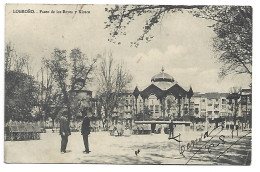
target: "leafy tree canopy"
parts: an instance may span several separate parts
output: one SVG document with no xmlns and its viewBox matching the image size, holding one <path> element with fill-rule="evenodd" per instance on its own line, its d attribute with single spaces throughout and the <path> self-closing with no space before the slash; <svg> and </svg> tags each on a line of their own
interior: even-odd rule
<svg viewBox="0 0 260 172">
<path fill-rule="evenodd" d="M 11 120 L 22 121 L 32 121 L 33 117 L 31 113 L 33 106 L 35 106 L 37 101 L 36 99 L 36 95 L 38 91 L 37 83 L 35 82 L 33 77 L 24 73 L 13 71 L 6 71 L 5 76 L 5 121 L 8 122 L 11 118 Z"/>
</svg>

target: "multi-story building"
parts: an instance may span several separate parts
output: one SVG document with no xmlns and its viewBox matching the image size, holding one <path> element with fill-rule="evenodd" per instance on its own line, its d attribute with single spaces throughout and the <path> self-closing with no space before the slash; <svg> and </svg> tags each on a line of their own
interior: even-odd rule
<svg viewBox="0 0 260 172">
<path fill-rule="evenodd" d="M 251 125 L 251 107 L 252 109 L 251 100 L 251 89 L 242 89 L 240 93 L 236 94 L 238 95 L 237 100 L 237 105 L 235 105 L 234 100 L 232 102 L 229 97 L 230 93 L 219 93 L 215 92 L 207 93 L 202 94 L 202 93 L 195 92 L 192 98 L 191 97 L 191 101 L 190 105 L 191 109 L 190 111 L 193 116 L 201 121 L 206 121 L 212 122 L 218 120 L 216 121 L 221 121 L 221 120 L 226 122 L 226 125 L 233 125 L 234 121 L 234 117 L 237 112 L 235 120 L 237 121 L 236 125 L 245 123 L 247 128 L 252 126 Z M 237 108 L 236 112 L 235 111 L 235 106 L 237 106 Z"/>
<path fill-rule="evenodd" d="M 209 118 L 213 118 L 211 119 L 227 116 L 229 111 L 228 110 L 227 97 L 228 93 L 222 93 L 212 92 L 210 93 L 201 94 L 199 93 L 194 93 L 193 97 L 191 99 L 192 104 L 194 104 L 193 108 L 194 112 L 194 116 L 198 118 L 205 118 L 206 116 Z"/>
<path fill-rule="evenodd" d="M 242 89 L 241 93 L 241 97 L 240 104 L 238 112 L 239 116 L 242 118 L 241 122 L 242 120 L 245 124 L 244 128 L 251 128 L 252 122 L 252 93 L 251 89 Z"/>
<path fill-rule="evenodd" d="M 119 120 L 124 122 L 127 126 L 128 124 L 130 125 L 132 124 L 132 120 L 134 117 L 134 97 L 131 91 L 125 91 L 125 92 L 120 94 L 118 104 L 114 109 L 112 115 L 112 123 L 116 125 Z"/>
</svg>

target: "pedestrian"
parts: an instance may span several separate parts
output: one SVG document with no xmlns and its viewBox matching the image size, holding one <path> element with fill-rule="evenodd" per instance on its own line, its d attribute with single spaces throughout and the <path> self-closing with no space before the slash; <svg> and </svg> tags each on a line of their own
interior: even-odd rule
<svg viewBox="0 0 260 172">
<path fill-rule="evenodd" d="M 70 129 L 69 125 L 68 116 L 67 112 L 64 112 L 61 117 L 60 120 L 60 127 L 61 143 L 61 153 L 66 153 L 66 149 L 68 141 L 68 136 L 71 135 Z"/>
<path fill-rule="evenodd" d="M 86 113 L 85 116 L 83 120 L 81 130 L 81 135 L 82 133 L 85 148 L 85 152 L 84 150 L 83 153 L 87 153 L 87 154 L 91 152 L 89 149 L 88 135 L 90 134 L 90 120 L 88 116 L 87 115 Z"/>
<path fill-rule="evenodd" d="M 169 128 L 170 132 L 169 133 L 169 139 L 174 137 L 173 128 L 174 128 L 173 125 L 173 119 L 170 120 Z"/>
</svg>

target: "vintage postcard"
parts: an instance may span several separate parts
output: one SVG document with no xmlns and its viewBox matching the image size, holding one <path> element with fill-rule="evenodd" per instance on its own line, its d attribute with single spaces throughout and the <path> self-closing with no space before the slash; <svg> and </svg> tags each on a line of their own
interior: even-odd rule
<svg viewBox="0 0 260 172">
<path fill-rule="evenodd" d="M 252 6 L 170 5 L 75 5 L 5 4 L 5 64 L 4 141 L 4 163 L 73 163 L 96 164 L 128 164 L 235 165 L 247 166 L 251 165 L 252 128 Z"/>
</svg>

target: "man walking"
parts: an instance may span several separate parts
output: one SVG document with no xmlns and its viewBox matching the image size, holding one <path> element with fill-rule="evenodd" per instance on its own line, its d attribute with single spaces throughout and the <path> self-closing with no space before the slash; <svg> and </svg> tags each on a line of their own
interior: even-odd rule
<svg viewBox="0 0 260 172">
<path fill-rule="evenodd" d="M 61 151 L 62 155 L 64 153 L 66 153 L 66 149 L 68 141 L 68 136 L 71 135 L 69 124 L 69 122 L 67 118 L 67 112 L 64 112 L 61 117 L 60 120 L 60 127 L 61 143 Z"/>
<path fill-rule="evenodd" d="M 173 138 L 174 136 L 174 130 L 173 132 L 174 128 L 173 123 L 173 117 L 170 121 L 169 128 L 170 132 L 169 130 L 169 139 Z"/>
<path fill-rule="evenodd" d="M 90 120 L 87 115 L 86 113 L 85 116 L 83 120 L 81 130 L 81 135 L 82 133 L 85 148 L 85 152 L 84 150 L 83 153 L 87 153 L 87 154 L 91 152 L 89 149 L 88 136 L 90 133 Z"/>
</svg>

